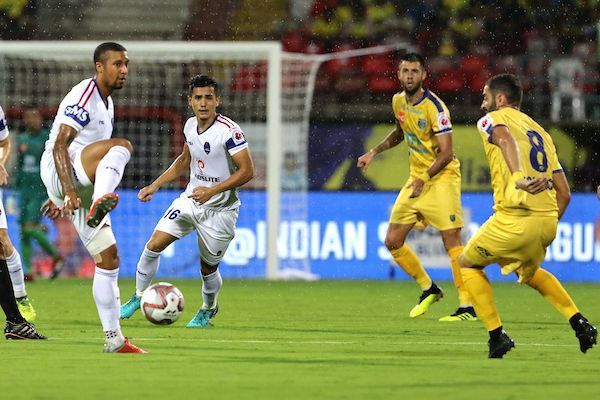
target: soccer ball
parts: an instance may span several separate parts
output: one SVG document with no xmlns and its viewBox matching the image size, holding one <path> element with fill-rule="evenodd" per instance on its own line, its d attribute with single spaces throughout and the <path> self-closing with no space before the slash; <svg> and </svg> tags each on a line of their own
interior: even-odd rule
<svg viewBox="0 0 600 400">
<path fill-rule="evenodd" d="M 144 292 L 141 299 L 141 309 L 146 318 L 151 322 L 155 324 L 166 325 L 174 323 L 179 318 L 183 311 L 184 305 L 184 297 L 180 290 L 172 284 L 164 282 L 159 282 L 147 288 Z"/>
</svg>

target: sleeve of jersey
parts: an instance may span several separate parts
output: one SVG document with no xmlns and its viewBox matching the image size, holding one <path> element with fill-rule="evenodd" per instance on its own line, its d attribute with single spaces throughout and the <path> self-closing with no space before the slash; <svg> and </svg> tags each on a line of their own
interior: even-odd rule
<svg viewBox="0 0 600 400">
<path fill-rule="evenodd" d="M 499 124 L 495 124 L 494 120 L 490 114 L 487 114 L 479 120 L 477 124 L 478 129 L 482 134 L 483 132 L 484 137 L 487 137 L 487 141 L 492 144 L 492 135 L 493 127 L 497 126 Z"/>
<path fill-rule="evenodd" d="M 434 117 L 432 123 L 432 128 L 434 135 L 438 136 L 439 135 L 447 134 L 452 132 L 452 126 L 450 116 L 448 110 L 442 107 L 436 106 L 433 112 Z"/>
<path fill-rule="evenodd" d="M 248 148 L 248 144 L 245 139 L 243 131 L 239 127 L 235 127 L 229 131 L 229 136 L 226 142 L 226 147 L 230 155 L 233 155 L 244 149 Z"/>
<path fill-rule="evenodd" d="M 67 95 L 63 101 L 66 105 L 62 111 L 57 115 L 56 119 L 58 123 L 67 125 L 79 132 L 89 124 L 92 116 L 89 110 L 89 99 L 92 95 L 95 88 L 93 84 L 81 93 L 73 91 Z"/>
<path fill-rule="evenodd" d="M 9 136 L 9 132 L 5 117 L 3 112 L 1 108 L 0 109 L 0 140 L 4 140 L 5 139 Z"/>
</svg>

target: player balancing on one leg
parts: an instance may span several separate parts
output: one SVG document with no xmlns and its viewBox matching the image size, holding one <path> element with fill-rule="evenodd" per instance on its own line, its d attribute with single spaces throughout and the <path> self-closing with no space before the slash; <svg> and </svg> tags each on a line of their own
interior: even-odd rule
<svg viewBox="0 0 600 400">
<path fill-rule="evenodd" d="M 128 72 L 128 58 L 126 49 L 118 43 L 108 42 L 99 45 L 94 52 L 95 77 L 86 79 L 74 87 L 60 103 L 41 162 L 41 175 L 49 197 L 44 209 L 44 214 L 50 217 L 56 217 L 61 213 L 69 215 L 85 247 L 93 258 L 96 265 L 93 283 L 93 295 L 105 335 L 104 351 L 112 353 L 144 353 L 145 351 L 130 343 L 121 332 L 119 317 L 120 295 L 118 285 L 119 257 L 116 241 L 112 231 L 109 213 L 117 205 L 118 197 L 114 191 L 120 182 L 126 165 L 131 157 L 132 145 L 127 139 L 112 139 L 114 108 L 110 94 L 124 86 Z"/>
<path fill-rule="evenodd" d="M 558 221 L 564 213 L 570 200 L 570 190 L 551 137 L 539 124 L 519 110 L 522 97 L 522 86 L 514 75 L 503 74 L 492 77 L 484 87 L 482 108 L 488 113 L 478 121 L 478 128 L 490 166 L 491 180 L 494 192 L 494 213 L 469 241 L 459 259 L 464 282 L 469 292 L 478 315 L 489 332 L 489 358 L 501 358 L 516 345 L 504 330 L 494 302 L 491 286 L 483 269 L 489 264 L 498 263 L 502 268 L 503 275 L 516 272 L 522 282 L 535 289 L 568 320 L 579 341 L 580 349 L 584 353 L 595 345 L 597 340 L 597 330 L 581 313 L 561 284 L 550 272 L 541 268 L 548 247 L 555 238 Z"/>
<path fill-rule="evenodd" d="M 150 201 L 161 186 L 178 178 L 189 169 L 190 180 L 185 191 L 171 205 L 157 224 L 139 259 L 136 276 L 136 291 L 128 302 L 121 306 L 121 318 L 130 318 L 140 306 L 140 299 L 145 289 L 149 287 L 158 269 L 161 252 L 174 241 L 194 231 L 197 235 L 199 247 L 203 305 L 186 327 L 206 327 L 218 311 L 217 297 L 223 282 L 218 267 L 234 235 L 240 204 L 237 188 L 252 179 L 254 172 L 253 162 L 243 131 L 235 122 L 216 111 L 220 101 L 218 84 L 209 76 L 195 76 L 190 81 L 188 103 L 195 115 L 188 120 L 184 127 L 185 143 L 182 152 L 165 172 L 149 185 L 139 190 L 138 199 L 143 202 Z"/>
<path fill-rule="evenodd" d="M 423 291 L 416 305 L 410 310 L 409 317 L 414 318 L 424 314 L 432 304 L 443 298 L 442 290 L 431 280 L 414 251 L 405 243 L 406 237 L 416 224 L 430 224 L 440 232 L 444 246 L 449 256 L 454 281 L 459 297 L 459 306 L 453 314 L 440 318 L 440 321 L 472 321 L 477 319 L 467 291 L 462 282 L 458 258 L 463 248 L 460 234 L 463 224 L 460 194 L 460 163 L 454 156 L 452 144 L 452 127 L 448 109 L 439 97 L 422 87 L 427 75 L 424 58 L 417 54 L 405 54 L 398 67 L 398 77 L 404 90 L 393 97 L 392 104 L 397 126 L 383 141 L 358 159 L 357 166 L 365 170 L 376 155 L 396 146 L 406 139 L 409 151 L 410 177 L 397 197 L 391 213 L 385 243 L 395 262 L 420 285 Z"/>
</svg>

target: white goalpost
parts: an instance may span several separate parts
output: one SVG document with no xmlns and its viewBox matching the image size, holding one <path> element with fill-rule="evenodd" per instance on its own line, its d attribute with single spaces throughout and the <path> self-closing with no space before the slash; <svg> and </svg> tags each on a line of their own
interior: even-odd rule
<svg viewBox="0 0 600 400">
<path fill-rule="evenodd" d="M 256 175 L 254 180 L 240 190 L 242 202 L 238 232 L 224 260 L 234 277 L 264 277 L 268 279 L 283 279 L 282 271 L 291 269 L 295 278 L 310 276 L 310 259 L 300 251 L 288 248 L 289 236 L 302 234 L 306 228 L 292 230 L 296 221 L 308 221 L 308 143 L 309 123 L 315 78 L 320 65 L 330 59 L 352 57 L 390 51 L 407 45 L 387 46 L 322 55 L 291 54 L 283 52 L 280 42 L 126 42 L 119 42 L 127 48 L 130 60 L 128 81 L 123 89 L 113 94 L 116 112 L 114 136 L 128 138 L 134 145 L 134 156 L 125 171 L 122 187 L 132 193 L 160 174 L 180 152 L 183 144 L 182 126 L 191 113 L 187 105 L 187 85 L 192 75 L 201 74 L 212 75 L 221 86 L 222 103 L 219 111 L 238 122 L 246 134 L 255 163 Z M 19 42 L 2 42 L 0 52 L 0 103 L 8 113 L 9 125 L 15 125 L 25 105 L 33 104 L 41 109 L 46 121 L 51 120 L 59 103 L 71 87 L 94 73 L 92 55 L 99 42 L 76 41 L 68 42 L 37 41 Z M 157 199 L 151 212 L 132 201 L 115 210 L 115 216 L 125 223 L 113 223 L 123 260 L 136 260 L 155 223 L 173 198 Z M 178 266 L 195 270 L 197 257 L 192 242 L 185 242 L 170 253 L 165 251 L 166 262 L 162 262 L 161 268 L 179 277 Z M 294 155 L 301 182 L 297 187 L 282 189 L 284 154 Z M 181 190 L 184 178 L 170 187 Z"/>
</svg>

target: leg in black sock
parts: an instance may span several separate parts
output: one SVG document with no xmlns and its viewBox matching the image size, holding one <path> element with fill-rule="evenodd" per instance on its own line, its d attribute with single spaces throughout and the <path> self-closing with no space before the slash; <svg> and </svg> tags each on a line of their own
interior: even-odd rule
<svg viewBox="0 0 600 400">
<path fill-rule="evenodd" d="M 0 258 L 0 304 L 6 316 L 7 321 L 18 323 L 25 321 L 19 311 L 14 295 L 6 260 Z"/>
</svg>

